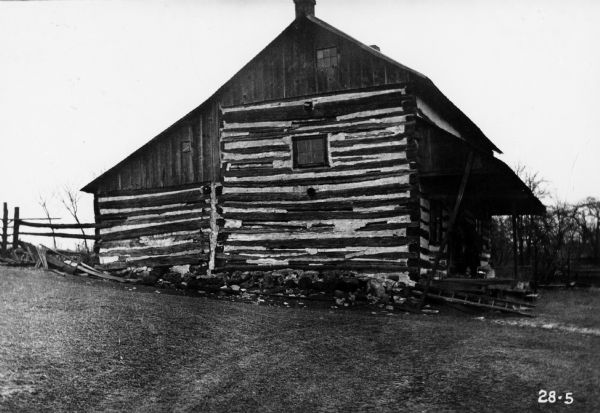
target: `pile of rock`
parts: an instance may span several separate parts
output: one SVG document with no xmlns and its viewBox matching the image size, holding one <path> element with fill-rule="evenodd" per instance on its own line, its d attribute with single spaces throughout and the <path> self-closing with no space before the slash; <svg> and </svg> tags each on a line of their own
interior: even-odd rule
<svg viewBox="0 0 600 413">
<path fill-rule="evenodd" d="M 167 288 L 189 289 L 203 293 L 236 294 L 236 295 L 248 293 L 297 297 L 305 297 L 318 294 L 333 299 L 336 306 L 349 307 L 361 302 L 375 304 L 386 308 L 404 304 L 410 297 L 411 287 L 393 277 L 380 277 L 365 276 L 355 272 L 330 270 L 326 271 L 308 271 L 293 269 L 266 271 L 243 271 L 221 272 L 206 276 L 204 268 L 186 265 L 182 266 L 132 269 L 129 273 L 129 277 L 138 278 L 142 283 Z"/>
</svg>

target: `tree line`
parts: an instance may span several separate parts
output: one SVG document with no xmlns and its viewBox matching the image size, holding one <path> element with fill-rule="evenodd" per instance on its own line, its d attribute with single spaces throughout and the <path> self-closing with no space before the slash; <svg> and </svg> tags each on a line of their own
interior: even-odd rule
<svg viewBox="0 0 600 413">
<path fill-rule="evenodd" d="M 571 203 L 550 198 L 546 183 L 538 174 L 528 172 L 522 167 L 517 167 L 517 173 L 539 199 L 551 201 L 545 202 L 547 211 L 545 215 L 538 216 L 526 215 L 516 216 L 517 263 L 522 268 L 526 268 L 534 281 L 541 283 L 549 282 L 563 276 L 571 277 L 576 275 L 581 267 L 587 265 L 600 266 L 600 200 L 594 197 L 589 197 L 579 202 Z M 492 219 L 492 260 L 495 267 L 507 267 L 513 264 L 513 235 L 511 217 L 499 216 Z"/>
</svg>

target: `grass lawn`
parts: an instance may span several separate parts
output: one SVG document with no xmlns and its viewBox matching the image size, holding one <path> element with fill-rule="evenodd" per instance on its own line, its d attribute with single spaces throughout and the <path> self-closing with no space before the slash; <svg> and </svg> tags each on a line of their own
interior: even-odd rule
<svg viewBox="0 0 600 413">
<path fill-rule="evenodd" d="M 545 293 L 537 309 L 539 323 L 551 322 L 588 329 L 588 333 L 538 327 L 500 324 L 466 315 L 373 314 L 369 311 L 332 310 L 320 308 L 288 308 L 158 293 L 152 288 L 130 286 L 75 277 L 63 278 L 52 273 L 0 267 L 0 411 L 279 411 L 408 411 L 476 411 L 561 411 L 584 412 L 600 411 L 600 334 L 595 334 L 600 323 L 600 290 Z M 539 389 L 573 393 L 574 403 L 568 407 L 562 403 L 537 405 Z"/>
</svg>

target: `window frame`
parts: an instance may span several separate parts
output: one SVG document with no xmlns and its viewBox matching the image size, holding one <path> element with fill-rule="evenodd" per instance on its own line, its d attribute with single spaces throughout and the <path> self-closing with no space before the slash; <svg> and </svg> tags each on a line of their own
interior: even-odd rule
<svg viewBox="0 0 600 413">
<path fill-rule="evenodd" d="M 325 168 L 330 167 L 329 156 L 329 142 L 327 134 L 315 134 L 317 135 L 300 136 L 296 136 L 292 137 L 292 163 L 294 169 Z M 319 163 L 307 164 L 299 164 L 298 161 L 299 150 L 298 149 L 298 142 L 303 141 L 311 140 L 315 140 L 320 138 L 323 142 L 323 162 Z"/>
<path fill-rule="evenodd" d="M 328 47 L 320 48 L 316 49 L 315 57 L 316 61 L 316 67 L 318 71 L 325 71 L 339 68 L 340 56 L 336 45 Z M 335 65 L 331 65 L 331 59 L 335 57 Z M 329 62 L 326 66 L 319 63 L 327 61 Z M 333 55 L 332 56 L 331 51 L 334 51 Z M 321 57 L 318 55 L 321 54 Z"/>
</svg>

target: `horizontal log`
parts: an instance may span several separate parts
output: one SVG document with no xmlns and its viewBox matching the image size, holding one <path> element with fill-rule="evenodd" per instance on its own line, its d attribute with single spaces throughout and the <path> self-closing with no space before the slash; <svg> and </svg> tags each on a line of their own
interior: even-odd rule
<svg viewBox="0 0 600 413">
<path fill-rule="evenodd" d="M 97 238 L 93 235 L 73 234 L 56 232 L 44 233 L 21 232 L 18 233 L 21 235 L 48 237 L 65 238 L 76 239 L 93 240 Z"/>
<path fill-rule="evenodd" d="M 99 256 L 124 256 L 137 257 L 151 255 L 165 255 L 182 252 L 195 249 L 203 249 L 203 242 L 186 242 L 173 245 L 167 245 L 160 247 L 136 248 L 108 249 L 100 248 Z"/>
<path fill-rule="evenodd" d="M 159 247 L 171 243 L 175 243 L 185 241 L 201 243 L 207 243 L 210 236 L 209 230 L 207 229 L 203 232 L 196 229 L 189 231 L 169 232 L 129 239 L 109 241 L 103 240 L 98 240 L 98 247 L 106 249 L 119 249 L 140 248 Z"/>
<path fill-rule="evenodd" d="M 350 172 L 354 171 L 377 170 L 384 168 L 396 167 L 410 164 L 406 159 L 397 158 L 386 160 L 372 160 L 367 159 L 363 162 L 344 165 L 335 165 L 339 161 L 336 159 L 333 160 L 333 165 L 329 167 L 312 171 L 324 174 L 334 174 L 345 171 Z M 265 177 L 274 176 L 274 181 L 278 175 L 286 174 L 286 180 L 292 179 L 295 176 L 307 174 L 307 169 L 293 169 L 290 167 L 275 168 L 272 166 L 267 168 L 239 169 L 231 170 L 224 172 L 224 178 L 226 182 L 229 178 L 252 177 Z M 362 160 L 366 159 L 361 157 Z"/>
<path fill-rule="evenodd" d="M 226 176 L 223 178 L 226 191 L 230 191 L 231 187 L 239 187 L 272 186 L 276 187 L 284 185 L 314 185 L 352 183 L 371 178 L 381 178 L 397 176 L 405 176 L 412 172 L 408 163 L 404 161 L 397 161 L 396 165 L 370 169 L 364 168 L 360 165 L 355 165 L 351 168 L 345 168 L 337 171 L 329 170 L 303 171 L 296 171 L 293 173 L 283 173 L 260 176 L 250 176 L 236 177 Z"/>
<path fill-rule="evenodd" d="M 411 124 L 415 123 L 413 115 L 407 115 L 385 118 L 364 120 L 358 121 L 334 122 L 325 122 L 321 124 L 314 122 L 304 125 L 295 125 L 289 128 L 238 128 L 226 129 L 228 136 L 237 133 L 252 133 L 246 136 L 255 139 L 263 139 L 275 136 L 281 136 L 304 133 L 340 133 L 338 132 L 351 133 L 366 132 Z M 228 140 L 225 142 L 232 142 Z"/>
<path fill-rule="evenodd" d="M 254 125 L 250 125 L 243 123 L 235 123 L 223 125 L 222 133 L 226 138 L 234 135 L 250 133 L 256 136 L 264 136 L 269 134 L 284 135 L 293 129 L 291 121 L 284 121 L 280 124 L 274 123 L 271 125 L 261 125 L 257 123 Z"/>
<path fill-rule="evenodd" d="M 278 162 L 289 161 L 291 160 L 291 154 L 288 154 L 284 156 L 276 156 L 262 157 L 259 159 L 237 160 L 228 160 L 225 162 L 220 162 L 223 164 L 225 163 L 230 165 L 230 169 L 237 168 L 241 165 L 273 165 L 273 162 L 278 161 Z"/>
<path fill-rule="evenodd" d="M 375 186 L 371 185 L 366 185 L 356 188 L 318 191 L 315 195 L 314 199 L 309 198 L 306 192 L 276 192 L 278 193 L 269 192 L 267 187 L 266 192 L 250 193 L 224 193 L 218 197 L 220 203 L 226 201 L 317 201 L 326 200 L 329 198 L 345 198 L 363 196 L 395 194 L 402 194 L 406 191 L 413 189 L 413 185 L 406 183 L 394 183 L 390 184 L 384 184 Z"/>
<path fill-rule="evenodd" d="M 368 254 L 352 255 L 357 254 L 351 251 L 339 252 L 320 252 L 316 254 L 300 253 L 270 253 L 270 251 L 263 252 L 263 255 L 257 254 L 257 250 L 253 252 L 249 251 L 245 252 L 237 251 L 234 253 L 223 253 L 217 254 L 217 259 L 224 259 L 231 263 L 243 261 L 247 263 L 251 260 L 263 259 L 284 260 L 299 262 L 306 261 L 317 263 L 331 263 L 345 261 L 359 262 L 357 260 L 366 260 L 365 262 L 369 264 L 373 262 L 389 263 L 391 261 L 414 259 L 418 258 L 417 254 L 409 252 L 383 253 L 377 254 Z"/>
<path fill-rule="evenodd" d="M 272 152 L 287 152 L 291 151 L 290 145 L 285 144 L 281 144 L 277 145 L 266 145 L 262 146 L 241 148 L 229 149 L 222 151 L 226 154 L 232 153 L 230 154 L 256 154 Z"/>
<path fill-rule="evenodd" d="M 302 102 L 292 106 L 254 109 L 231 112 L 226 112 L 223 116 L 224 121 L 228 123 L 241 122 L 286 120 L 291 119 L 332 118 L 343 115 L 360 111 L 373 110 L 390 107 L 401 107 L 404 101 L 413 99 L 400 92 L 395 92 L 384 95 L 380 95 L 351 100 L 315 104 L 312 111 L 306 111 Z M 308 97 L 306 101 L 312 101 Z"/>
<path fill-rule="evenodd" d="M 112 227 L 116 227 L 148 224 L 163 223 L 167 224 L 171 221 L 176 221 L 188 219 L 191 220 L 210 220 L 210 211 L 204 212 L 187 213 L 176 215 L 163 215 L 146 218 L 136 218 L 132 219 L 128 218 L 124 220 L 102 220 L 102 228 L 109 229 Z"/>
<path fill-rule="evenodd" d="M 95 228 L 99 225 L 93 223 L 73 224 L 59 224 L 41 223 L 27 222 L 29 221 L 19 220 L 19 225 L 24 226 L 36 228 L 61 229 L 68 229 Z"/>
<path fill-rule="evenodd" d="M 225 212 L 223 215 L 225 219 L 247 221 L 285 221 L 292 220 L 296 221 L 307 220 L 351 219 L 360 219 L 358 220 L 381 218 L 388 218 L 400 215 L 405 215 L 411 212 L 411 208 L 401 207 L 397 207 L 396 209 L 387 211 L 366 212 L 344 211 L 322 211 L 275 213 L 263 213 Z"/>
<path fill-rule="evenodd" d="M 337 148 L 347 148 L 359 145 L 387 144 L 391 146 L 400 143 L 407 135 L 404 133 L 389 136 L 379 137 L 364 137 L 360 139 L 350 139 L 346 138 L 342 140 L 331 140 L 329 144 L 333 151 Z"/>
<path fill-rule="evenodd" d="M 380 265 L 366 264 L 358 264 L 350 262 L 337 263 L 333 264 L 319 264 L 313 265 L 303 262 L 294 262 L 290 261 L 287 265 L 276 265 L 230 264 L 225 261 L 217 262 L 216 271 L 270 271 L 282 269 L 319 270 L 317 271 L 337 270 L 344 271 L 342 270 L 352 271 L 369 270 L 373 272 L 389 273 L 406 272 L 410 274 L 416 275 L 420 272 L 418 267 L 392 265 L 384 263 Z"/>
<path fill-rule="evenodd" d="M 401 228 L 392 230 L 356 232 L 348 229 L 328 231 L 318 231 L 314 232 L 310 228 L 303 231 L 275 231 L 264 233 L 232 233 L 228 238 L 227 242 L 230 243 L 236 241 L 254 241 L 258 244 L 266 240 L 272 241 L 277 240 L 309 240 L 317 238 L 321 240 L 338 239 L 346 239 L 354 237 L 370 237 L 374 238 L 381 237 L 389 237 L 393 236 L 402 237 L 406 236 L 406 228 Z M 362 225 L 362 222 L 360 222 L 354 225 Z"/>
<path fill-rule="evenodd" d="M 105 192 L 100 191 L 97 195 L 100 198 L 123 196 L 131 196 L 148 195 L 162 193 L 171 193 L 189 189 L 196 190 L 194 189 L 210 190 L 210 181 L 205 181 L 203 182 L 197 182 L 172 186 L 166 187 L 153 188 L 125 189 L 105 191 Z"/>
<path fill-rule="evenodd" d="M 207 222 L 190 221 L 178 223 L 161 225 L 141 228 L 132 230 L 101 235 L 100 242 L 134 238 L 165 233 L 169 233 L 178 231 L 189 230 L 208 228 L 209 226 Z"/>
<path fill-rule="evenodd" d="M 135 219 L 137 217 L 149 215 L 164 214 L 168 214 L 174 212 L 192 211 L 202 209 L 202 210 L 210 208 L 210 204 L 204 201 L 193 203 L 186 203 L 170 205 L 161 205 L 157 207 L 137 208 L 109 209 L 100 209 L 100 214 L 98 218 L 103 221 L 123 220 L 129 218 Z"/>
<path fill-rule="evenodd" d="M 119 269 L 126 268 L 130 266 L 135 266 L 139 267 L 146 266 L 153 267 L 194 264 L 199 264 L 206 263 L 209 258 L 208 254 L 203 255 L 195 254 L 186 256 L 164 257 L 151 257 L 146 259 L 129 262 L 120 261 L 101 265 L 100 268 L 111 269 Z"/>
<path fill-rule="evenodd" d="M 357 231 L 378 231 L 393 230 L 405 228 L 411 228 L 418 227 L 420 224 L 415 222 L 397 223 L 375 222 L 373 223 L 368 223 L 363 227 L 356 230 Z"/>
<path fill-rule="evenodd" d="M 337 239 L 321 239 L 317 238 L 306 240 L 307 239 L 293 240 L 273 240 L 251 241 L 228 241 L 226 245 L 232 249 L 238 246 L 260 246 L 268 248 L 277 248 L 281 249 L 290 248 L 304 248 L 308 245 L 312 248 L 352 247 L 395 246 L 402 246 L 410 244 L 418 244 L 419 240 L 415 237 L 410 237 L 372 237 L 362 238 L 358 237 Z"/>
<path fill-rule="evenodd" d="M 111 209 L 160 206 L 169 204 L 190 203 L 196 203 L 210 198 L 210 196 L 204 195 L 200 189 L 199 190 L 169 195 L 163 195 L 147 197 L 134 197 L 130 199 L 122 200 L 107 200 L 99 199 L 99 207 L 102 209 L 113 208 Z"/>
<path fill-rule="evenodd" d="M 397 153 L 406 152 L 407 149 L 407 145 L 390 145 L 388 146 L 382 146 L 366 148 L 349 150 L 343 152 L 339 152 L 332 149 L 331 153 L 332 159 L 339 155 L 350 156 L 378 155 L 381 155 L 389 153 Z"/>
<path fill-rule="evenodd" d="M 228 208 L 233 208 L 246 209 L 249 213 L 252 209 L 259 208 L 274 208 L 287 210 L 289 212 L 312 211 L 351 211 L 356 208 L 383 207 L 398 206 L 416 203 L 415 198 L 400 194 L 390 196 L 384 198 L 376 199 L 357 199 L 343 200 L 343 198 L 331 198 L 331 201 L 326 200 L 311 200 L 300 202 L 287 202 L 283 201 L 279 202 L 268 201 L 264 202 L 256 201 L 241 202 L 235 201 L 223 201 L 221 210 Z"/>
<path fill-rule="evenodd" d="M 276 192 L 274 188 L 283 187 L 292 187 L 296 186 L 317 187 L 320 185 L 335 185 L 342 189 L 341 184 L 355 184 L 354 186 L 360 186 L 360 183 L 371 181 L 373 185 L 381 184 L 385 186 L 386 182 L 377 182 L 382 181 L 386 178 L 397 178 L 399 185 L 408 179 L 408 175 L 415 172 L 408 170 L 399 170 L 385 173 L 375 170 L 373 171 L 367 171 L 358 176 L 321 176 L 314 178 L 292 178 L 277 182 L 259 182 L 255 181 L 229 182 L 223 188 L 223 193 L 231 193 L 236 191 L 236 188 L 264 188 L 265 192 Z M 273 183 L 280 183 L 274 186 Z M 353 185 L 347 185 L 349 188 Z"/>
<path fill-rule="evenodd" d="M 304 227 L 288 226 L 284 226 L 275 228 L 272 226 L 253 225 L 247 226 L 246 225 L 240 228 L 221 228 L 218 234 L 220 238 L 225 239 L 231 234 L 262 234 L 285 233 L 294 234 L 300 232 L 305 232 L 309 231 L 312 233 L 331 233 L 334 229 L 334 225 L 326 226 L 312 227 L 308 231 L 304 225 Z"/>
</svg>

